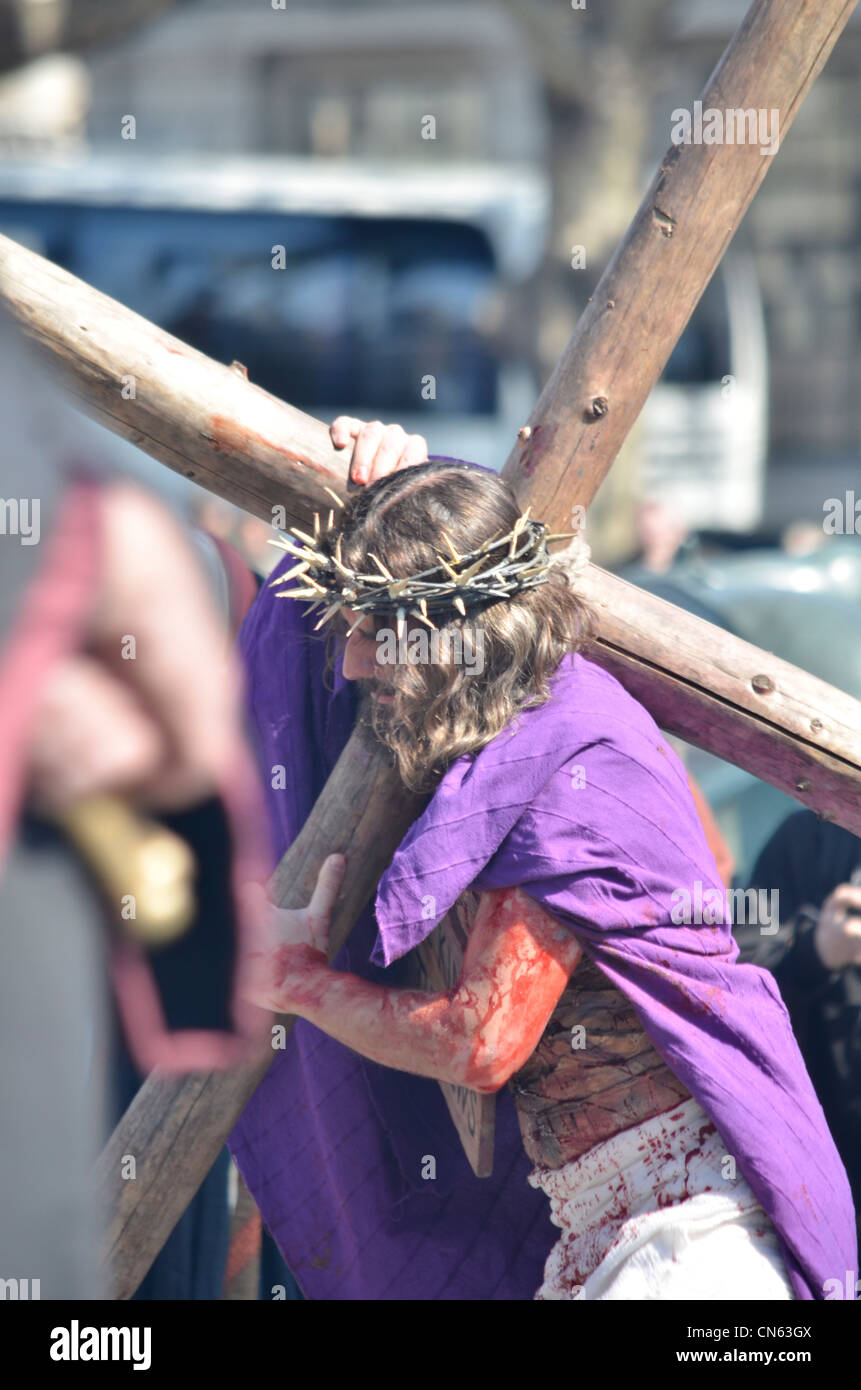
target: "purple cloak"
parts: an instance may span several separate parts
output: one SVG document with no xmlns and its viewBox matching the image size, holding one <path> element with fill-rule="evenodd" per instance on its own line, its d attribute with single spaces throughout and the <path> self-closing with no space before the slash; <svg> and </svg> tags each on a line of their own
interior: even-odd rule
<svg viewBox="0 0 861 1390">
<path fill-rule="evenodd" d="M 458 759 L 402 843 L 379 886 L 375 917 L 366 912 L 336 964 L 367 979 L 386 980 L 385 967 L 425 937 L 463 890 L 519 885 L 573 930 L 592 959 L 632 1001 L 654 1045 L 712 1119 L 779 1235 L 797 1298 L 823 1298 L 825 1281 L 857 1269 L 853 1209 L 848 1183 L 771 975 L 753 965 L 740 965 L 729 925 L 674 925 L 674 891 L 725 896 L 681 766 L 647 712 L 606 672 L 578 655 L 563 661 L 548 704 L 527 712 L 477 756 Z M 499 1092 L 494 1176 L 478 1181 L 467 1167 L 436 1084 L 369 1063 L 303 1022 L 244 1112 L 230 1140 L 239 1167 L 291 1269 L 309 1298 L 530 1299 L 555 1236 L 543 1195 L 531 1189 L 510 1095 Z M 323 690 L 321 644 L 308 638 L 295 606 L 263 589 L 241 634 L 251 687 L 251 706 L 275 829 L 274 851 L 281 852 L 297 833 L 353 725 L 352 692 L 338 671 L 331 695 Z M 420 1178 L 422 1158 L 437 1157 L 437 1180 Z M 287 789 L 272 791 L 273 768 L 286 768 Z M 432 896 L 433 918 L 421 915 Z"/>
<path fill-rule="evenodd" d="M 531 1166 L 523 1150 L 513 1102 L 506 1091 L 498 1096 L 494 1172 L 490 1179 L 476 1179 L 464 1155 L 437 1083 L 368 1062 L 305 1021 L 299 1021 L 230 1135 L 229 1146 L 266 1223 L 306 1297 L 313 1300 L 529 1300 L 539 1286 L 546 1257 L 557 1237 L 545 1196 L 526 1184 Z M 273 829 L 272 857 L 279 857 L 298 834 L 351 732 L 355 713 L 354 687 L 336 669 L 332 693 L 323 688 L 323 643 L 309 634 L 313 618 L 302 623 L 300 604 L 279 600 L 265 587 L 247 616 L 240 639 L 249 677 L 249 707 Z M 335 964 L 366 979 L 390 983 L 392 973 L 368 963 L 378 929 L 370 907 L 360 918 Z M 424 1156 L 436 1157 L 436 1179 L 421 1179 Z"/>
</svg>

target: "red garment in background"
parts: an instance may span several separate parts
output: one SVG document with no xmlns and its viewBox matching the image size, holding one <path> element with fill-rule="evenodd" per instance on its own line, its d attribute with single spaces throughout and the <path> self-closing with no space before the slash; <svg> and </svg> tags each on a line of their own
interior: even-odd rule
<svg viewBox="0 0 861 1390">
<path fill-rule="evenodd" d="M 718 826 L 713 813 L 704 795 L 690 773 L 686 771 L 687 779 L 706 838 L 715 860 L 721 879 L 727 887 L 731 887 L 735 866 L 734 858 L 727 843 Z"/>
</svg>

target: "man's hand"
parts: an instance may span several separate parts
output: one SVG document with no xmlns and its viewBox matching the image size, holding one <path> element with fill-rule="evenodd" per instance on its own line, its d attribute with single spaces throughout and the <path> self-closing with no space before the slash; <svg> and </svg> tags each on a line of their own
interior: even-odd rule
<svg viewBox="0 0 861 1390">
<path fill-rule="evenodd" d="M 401 426 L 394 424 L 386 426 L 381 421 L 365 422 L 351 417 L 341 416 L 334 421 L 329 430 L 334 446 L 340 449 L 353 445 L 350 475 L 354 482 L 368 484 L 386 476 L 392 472 L 427 461 L 428 452 L 427 441 L 422 435 L 407 435 Z"/>
<path fill-rule="evenodd" d="M 838 886 L 823 903 L 814 933 L 814 943 L 818 954 L 824 965 L 831 971 L 837 971 L 852 965 L 861 965 L 861 887 L 846 883 Z"/>
<path fill-rule="evenodd" d="M 244 956 L 242 993 L 256 1006 L 276 1012 L 288 1012 L 292 986 L 308 964 L 327 964 L 331 917 L 343 880 L 346 863 L 344 855 L 330 855 L 321 866 L 312 897 L 307 907 L 299 909 L 280 909 L 273 904 L 260 883 L 245 884 L 242 893 L 249 918 L 257 921 L 263 937 L 261 948 Z"/>
</svg>

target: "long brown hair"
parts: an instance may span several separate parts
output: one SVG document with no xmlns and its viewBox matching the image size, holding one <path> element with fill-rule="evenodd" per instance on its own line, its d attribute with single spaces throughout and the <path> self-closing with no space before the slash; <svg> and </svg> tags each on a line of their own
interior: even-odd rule
<svg viewBox="0 0 861 1390">
<path fill-rule="evenodd" d="M 543 704 L 551 695 L 549 682 L 566 652 L 575 650 L 592 634 L 594 619 L 588 607 L 572 591 L 563 569 L 554 566 L 546 583 L 507 599 L 468 608 L 466 618 L 454 610 L 433 616 L 442 636 L 460 631 L 459 642 L 480 642 L 484 664 L 479 675 L 449 657 L 425 664 L 400 663 L 386 667 L 386 679 L 395 699 L 383 707 L 374 702 L 374 730 L 393 752 L 404 784 L 416 791 L 431 790 L 445 770 L 462 754 L 476 752 L 503 731 L 521 710 Z M 460 554 L 466 554 L 493 537 L 510 531 L 521 513 L 511 488 L 499 476 L 457 461 L 434 461 L 395 472 L 354 494 L 336 521 L 336 530 L 322 534 L 320 547 L 332 554 L 337 529 L 341 532 L 341 560 L 362 573 L 374 568 L 367 556 L 375 555 L 397 579 L 437 566 L 445 532 Z M 394 628 L 394 617 L 375 616 L 377 631 Z"/>
</svg>

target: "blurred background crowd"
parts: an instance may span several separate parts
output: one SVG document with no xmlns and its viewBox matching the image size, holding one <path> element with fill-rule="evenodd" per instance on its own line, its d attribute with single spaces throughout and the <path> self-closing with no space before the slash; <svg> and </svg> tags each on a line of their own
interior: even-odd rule
<svg viewBox="0 0 861 1390">
<path fill-rule="evenodd" d="M 325 421 L 339 414 L 392 420 L 428 437 L 431 450 L 500 467 L 669 143 L 672 110 L 692 103 L 748 7 L 745 0 L 609 0 L 576 8 L 556 0 L 294 0 L 0 0 L 0 229 L 221 362 L 242 361 L 252 381 Z M 861 698 L 861 542 L 853 524 L 856 489 L 861 533 L 861 143 L 861 21 L 856 13 L 813 91 L 589 514 L 588 537 L 596 561 Z M 715 816 L 742 884 L 750 881 L 759 854 L 796 803 L 742 770 L 695 749 L 681 749 Z M 104 432 L 100 457 L 147 482 L 202 532 L 232 543 L 259 574 L 273 564 L 267 528 Z M 839 1042 L 846 1059 L 861 1053 L 857 1002 L 851 1031 Z M 837 881 L 850 879 L 857 842 L 848 836 Z M 283 247 L 284 270 L 273 272 L 274 247 Z"/>
</svg>

